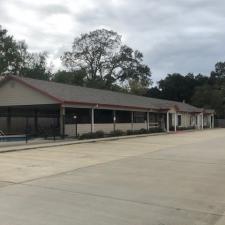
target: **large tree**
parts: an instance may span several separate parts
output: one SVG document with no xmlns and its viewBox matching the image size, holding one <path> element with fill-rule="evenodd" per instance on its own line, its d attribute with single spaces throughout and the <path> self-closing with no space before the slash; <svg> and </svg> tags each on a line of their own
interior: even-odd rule
<svg viewBox="0 0 225 225">
<path fill-rule="evenodd" d="M 59 70 L 54 74 L 53 81 L 68 84 L 77 85 L 84 86 L 84 85 L 86 74 L 85 70 L 79 70 L 70 72 L 63 70 Z"/>
<path fill-rule="evenodd" d="M 217 117 L 222 118 L 224 118 L 225 116 L 225 90 L 223 90 L 215 86 L 212 87 L 211 85 L 204 85 L 202 86 L 196 87 L 196 88 L 191 100 L 191 103 L 199 107 L 205 108 L 209 108 L 217 110 L 216 111 Z"/>
<path fill-rule="evenodd" d="M 49 80 L 51 76 L 50 71 L 47 66 L 47 53 L 43 52 L 44 53 L 30 53 L 26 44 L 24 41 L 16 41 L 13 37 L 8 34 L 8 31 L 0 26 L 0 75 L 5 75 L 10 74 L 20 76 L 24 76 L 39 79 Z"/>
<path fill-rule="evenodd" d="M 52 74 L 50 68 L 48 68 L 47 63 L 47 54 L 46 52 L 42 52 L 40 53 L 28 53 L 24 60 L 23 66 L 20 68 L 19 75 L 25 77 L 26 77 L 43 80 L 50 80 L 53 75 Z"/>
<path fill-rule="evenodd" d="M 9 35 L 6 29 L 3 29 L 1 25 L 0 26 L 0 75 L 3 75 L 11 73 L 16 74 L 18 71 L 23 60 L 21 54 L 19 54 L 25 51 L 26 51 L 25 46 L 22 42 L 16 42 L 13 37 Z"/>
<path fill-rule="evenodd" d="M 178 101 L 185 101 L 190 103 L 196 87 L 199 86 L 203 85 L 208 83 L 209 79 L 209 78 L 200 74 L 196 75 L 189 73 L 186 75 L 182 75 L 178 73 L 174 73 L 172 74 L 168 74 L 165 78 L 160 80 L 158 83 L 158 87 L 154 87 L 149 89 L 146 95 L 150 97 L 156 97 L 161 98 Z"/>
<path fill-rule="evenodd" d="M 82 69 L 86 71 L 87 77 L 86 75 L 87 82 L 91 83 L 94 86 L 103 86 L 106 88 L 111 88 L 117 84 L 129 84 L 129 82 L 134 81 L 139 82 L 142 86 L 146 87 L 150 85 L 151 81 L 151 72 L 148 66 L 143 64 L 143 54 L 137 50 L 135 51 L 131 48 L 125 45 L 122 45 L 121 38 L 122 37 L 115 32 L 104 29 L 99 29 L 86 34 L 82 34 L 79 37 L 75 38 L 72 46 L 72 50 L 64 53 L 64 54 L 61 58 L 64 64 L 68 69 L 70 71 L 74 71 Z"/>
</svg>

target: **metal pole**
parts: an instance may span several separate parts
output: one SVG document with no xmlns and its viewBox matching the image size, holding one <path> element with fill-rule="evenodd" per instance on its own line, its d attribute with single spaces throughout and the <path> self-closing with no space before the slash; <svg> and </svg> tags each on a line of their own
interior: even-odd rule
<svg viewBox="0 0 225 225">
<path fill-rule="evenodd" d="M 131 128 L 133 132 L 134 129 L 134 114 L 132 110 L 131 115 Z"/>
<path fill-rule="evenodd" d="M 91 133 L 95 132 L 94 131 L 94 108 L 92 108 L 91 111 Z"/>
</svg>

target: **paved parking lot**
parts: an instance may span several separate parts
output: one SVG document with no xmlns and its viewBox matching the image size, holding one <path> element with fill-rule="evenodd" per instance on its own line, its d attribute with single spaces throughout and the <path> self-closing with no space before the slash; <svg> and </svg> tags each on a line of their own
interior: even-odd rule
<svg viewBox="0 0 225 225">
<path fill-rule="evenodd" d="M 142 225 L 225 225 L 225 129 L 200 132 L 190 132 L 159 136 L 148 137 L 66 146 L 0 154 L 0 225 Z"/>
</svg>

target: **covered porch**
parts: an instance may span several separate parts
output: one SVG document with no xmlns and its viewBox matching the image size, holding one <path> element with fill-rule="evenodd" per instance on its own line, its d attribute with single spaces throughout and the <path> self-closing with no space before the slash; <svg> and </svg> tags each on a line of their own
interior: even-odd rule
<svg viewBox="0 0 225 225">
<path fill-rule="evenodd" d="M 128 130 L 133 131 L 143 129 L 147 130 L 154 129 L 161 129 L 162 131 L 166 131 L 166 114 L 159 112 L 144 111 L 138 110 L 118 109 L 102 108 L 97 107 L 87 108 L 79 108 L 76 106 L 71 106 L 67 107 L 65 105 L 61 111 L 64 115 L 65 123 L 62 127 L 63 127 L 62 134 L 69 136 L 75 136 L 90 132 L 94 132 L 100 130 L 106 133 L 109 133 L 114 131 L 119 130 L 126 132 Z"/>
</svg>

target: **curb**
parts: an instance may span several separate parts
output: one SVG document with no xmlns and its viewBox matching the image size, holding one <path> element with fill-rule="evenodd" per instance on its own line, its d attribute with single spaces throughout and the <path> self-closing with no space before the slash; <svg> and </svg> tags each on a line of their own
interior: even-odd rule
<svg viewBox="0 0 225 225">
<path fill-rule="evenodd" d="M 13 147 L 13 146 L 7 148 L 7 147 L 0 148 L 0 154 L 12 152 L 22 151 L 39 149 L 55 147 L 65 146 L 81 144 L 88 143 L 93 143 L 105 141 L 110 141 L 128 139 L 137 138 L 153 136 L 167 135 L 180 134 L 180 133 L 193 132 L 208 131 L 206 130 L 184 130 L 186 131 L 181 131 L 176 133 L 172 131 L 168 133 L 167 132 L 157 133 L 144 134 L 136 135 L 130 135 L 114 137 L 103 138 L 95 139 L 82 140 L 74 141 L 66 141 L 56 142 L 58 143 L 53 142 L 45 144 L 32 144 L 28 146 L 23 146 L 20 148 L 17 146 Z M 215 130 L 217 128 L 215 128 L 211 130 Z"/>
<path fill-rule="evenodd" d="M 120 136 L 116 137 L 102 138 L 85 140 L 71 141 L 67 141 L 55 143 L 54 142 L 52 143 L 35 145 L 35 144 L 28 146 L 22 146 L 20 149 L 18 146 L 12 147 L 6 147 L 1 150 L 1 147 L 0 150 L 0 154 L 11 152 L 22 151 L 39 149 L 46 148 L 56 147 L 74 145 L 88 143 L 93 143 L 105 141 L 110 141 L 127 139 L 144 137 L 153 136 L 166 135 L 173 134 L 172 132 L 168 133 L 164 132 L 162 133 L 143 134 L 138 135 Z"/>
</svg>

